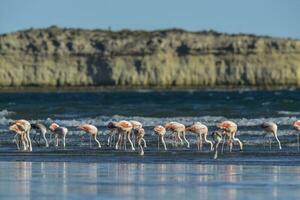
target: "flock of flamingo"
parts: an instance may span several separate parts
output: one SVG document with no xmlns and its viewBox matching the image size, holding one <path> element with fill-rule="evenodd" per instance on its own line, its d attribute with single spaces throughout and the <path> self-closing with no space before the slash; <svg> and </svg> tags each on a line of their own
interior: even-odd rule
<svg viewBox="0 0 300 200">
<path fill-rule="evenodd" d="M 238 128 L 237 124 L 227 120 L 217 124 L 219 130 L 212 132 L 212 136 L 213 140 L 211 141 L 207 139 L 208 133 L 208 127 L 200 122 L 197 122 L 189 126 L 176 122 L 170 122 L 163 125 L 154 126 L 153 132 L 158 136 L 158 149 L 161 142 L 165 151 L 167 148 L 164 137 L 167 131 L 172 131 L 172 144 L 177 147 L 179 145 L 183 146 L 185 143 L 187 148 L 190 148 L 190 144 L 186 137 L 186 132 L 190 132 L 195 134 L 197 138 L 197 146 L 198 150 L 202 150 L 203 145 L 203 141 L 210 145 L 210 151 L 214 151 L 214 159 L 218 158 L 218 147 L 223 141 L 222 152 L 226 142 L 229 146 L 229 151 L 232 152 L 233 143 L 236 142 L 239 144 L 240 150 L 243 150 L 243 143 L 236 136 Z M 109 122 L 107 126 L 109 133 L 107 145 L 111 147 L 113 145 L 116 150 L 121 149 L 126 149 L 127 141 L 128 141 L 132 150 L 135 151 L 135 144 L 137 144 L 140 150 L 140 155 L 144 155 L 144 148 L 147 147 L 145 138 L 144 140 L 145 132 L 142 123 L 133 120 L 129 121 L 121 120 L 123 121 Z M 47 148 L 50 146 L 46 137 L 47 127 L 41 123 L 31 124 L 29 121 L 22 119 L 10 123 L 9 130 L 15 132 L 15 142 L 19 151 L 22 144 L 22 151 L 32 151 L 32 143 L 30 137 L 30 130 L 34 129 L 40 133 L 44 140 Z M 52 135 L 55 139 L 55 146 L 58 147 L 59 143 L 60 138 L 62 145 L 65 149 L 66 143 L 66 137 L 68 133 L 68 129 L 66 127 L 62 127 L 55 123 L 53 123 L 48 127 L 51 132 L 50 137 L 50 141 L 52 141 Z M 97 138 L 98 130 L 96 126 L 89 124 L 83 124 L 77 127 L 78 129 L 83 131 L 90 135 L 90 146 L 92 137 L 100 149 L 101 145 Z M 277 135 L 277 125 L 273 122 L 264 122 L 261 126 L 267 133 L 271 133 L 278 143 L 279 149 L 283 148 L 282 147 Z M 293 123 L 293 127 L 300 132 L 300 120 L 298 120 Z M 298 149 L 299 147 L 299 135 L 298 137 Z M 35 140 L 35 135 L 33 139 Z"/>
</svg>

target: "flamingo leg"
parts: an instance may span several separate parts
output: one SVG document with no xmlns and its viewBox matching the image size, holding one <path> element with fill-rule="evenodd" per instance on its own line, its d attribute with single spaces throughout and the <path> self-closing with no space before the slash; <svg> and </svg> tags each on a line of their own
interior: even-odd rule
<svg viewBox="0 0 300 200">
<path fill-rule="evenodd" d="M 207 134 L 204 134 L 204 141 L 209 144 L 210 144 L 210 150 L 213 151 L 213 143 L 209 140 L 207 138 Z"/>
<path fill-rule="evenodd" d="M 232 152 L 233 146 L 233 141 L 231 140 L 229 140 L 229 151 Z"/>
<path fill-rule="evenodd" d="M 27 150 L 26 140 L 24 136 L 24 132 L 21 136 L 21 139 L 24 152 L 25 151 Z"/>
<path fill-rule="evenodd" d="M 159 151 L 159 147 L 160 137 L 158 137 L 158 149 Z"/>
<path fill-rule="evenodd" d="M 110 147 L 111 134 L 110 136 L 109 134 L 107 141 L 107 146 Z"/>
<path fill-rule="evenodd" d="M 123 136 L 123 142 L 125 150 L 127 150 L 127 140 L 126 133 L 124 133 Z"/>
<path fill-rule="evenodd" d="M 278 143 L 280 151 L 282 149 L 281 144 L 276 134 L 275 137 L 275 138 Z"/>
<path fill-rule="evenodd" d="M 144 151 L 142 145 L 141 144 L 142 138 L 139 138 L 138 141 L 138 145 L 140 148 L 140 155 L 144 155 Z"/>
<path fill-rule="evenodd" d="M 243 149 L 243 145 L 241 141 L 237 138 L 233 137 L 233 141 L 237 141 L 238 142 L 240 147 L 240 151 L 244 150 Z"/>
<path fill-rule="evenodd" d="M 135 130 L 133 130 L 132 138 L 134 149 L 136 147 L 137 139 L 135 135 Z"/>
<path fill-rule="evenodd" d="M 226 136 L 224 136 L 224 137 L 221 150 L 221 154 L 225 153 L 224 152 L 224 148 L 226 140 Z"/>
<path fill-rule="evenodd" d="M 115 146 L 115 149 L 118 150 L 120 141 L 121 141 L 121 137 L 122 137 L 121 133 L 118 134 L 118 139 Z"/>
<path fill-rule="evenodd" d="M 26 136 L 28 141 L 29 146 L 29 150 L 31 153 L 32 149 L 32 145 L 29 133 L 30 133 L 29 130 L 26 132 Z"/>
<path fill-rule="evenodd" d="M 114 133 L 112 137 L 112 145 L 115 145 L 116 141 L 116 133 Z"/>
<path fill-rule="evenodd" d="M 26 148 L 25 149 L 26 151 L 29 147 L 28 138 L 27 139 L 26 133 L 21 134 L 23 135 L 23 139 L 25 143 Z"/>
<path fill-rule="evenodd" d="M 214 152 L 214 159 L 217 159 L 218 157 L 218 147 L 220 142 L 219 141 L 215 143 Z"/>
<path fill-rule="evenodd" d="M 166 144 L 164 140 L 164 138 L 165 137 L 161 136 L 161 140 L 165 150 L 167 150 Z"/>
<path fill-rule="evenodd" d="M 48 141 L 46 137 L 46 132 L 43 132 L 42 135 L 43 139 L 45 142 L 46 147 L 49 147 Z"/>
<path fill-rule="evenodd" d="M 98 145 L 98 148 L 101 148 L 101 145 L 98 139 L 97 138 L 97 134 L 95 134 L 93 135 L 94 139 Z"/>
<path fill-rule="evenodd" d="M 127 133 L 127 139 L 128 139 L 131 146 L 132 151 L 136 150 L 135 149 L 132 142 L 130 138 L 130 133 Z"/>
<path fill-rule="evenodd" d="M 90 133 L 89 143 L 90 149 L 92 145 L 91 143 L 92 137 Z"/>
<path fill-rule="evenodd" d="M 180 136 L 180 132 L 177 132 L 177 138 L 179 139 L 180 143 L 180 145 L 183 145 L 183 141 L 181 137 Z"/>
<path fill-rule="evenodd" d="M 147 148 L 146 140 L 143 138 L 142 139 L 144 146 L 144 148 Z"/>
<path fill-rule="evenodd" d="M 228 139 L 229 145 L 229 151 L 232 152 L 233 144 L 233 135 L 234 134 L 230 133 L 229 140 Z"/>
<path fill-rule="evenodd" d="M 66 135 L 63 135 L 63 139 L 62 137 L 63 143 L 63 147 L 65 150 L 66 144 Z"/>
<path fill-rule="evenodd" d="M 55 136 L 56 142 L 55 146 L 58 147 L 59 140 L 57 134 Z"/>
<path fill-rule="evenodd" d="M 52 140 L 52 134 L 54 133 L 50 133 L 50 137 L 49 144 L 51 144 Z"/>
<path fill-rule="evenodd" d="M 15 142 L 17 146 L 17 150 L 20 150 L 19 141 L 19 135 L 17 134 L 15 134 L 14 138 L 14 142 Z"/>
<path fill-rule="evenodd" d="M 177 141 L 178 139 L 176 133 L 173 133 L 173 138 L 172 145 L 173 147 L 177 147 Z"/>
<path fill-rule="evenodd" d="M 200 135 L 197 135 L 197 148 L 199 152 L 200 149 Z"/>
<path fill-rule="evenodd" d="M 298 152 L 300 150 L 299 139 L 299 132 L 297 135 L 297 140 Z"/>
<path fill-rule="evenodd" d="M 200 151 L 202 151 L 203 147 L 202 135 L 199 136 L 200 140 Z"/>
<path fill-rule="evenodd" d="M 184 140 L 187 144 L 187 148 L 190 148 L 190 146 L 189 142 L 186 138 L 185 134 L 186 134 L 184 130 L 182 133 L 182 135 Z"/>
</svg>

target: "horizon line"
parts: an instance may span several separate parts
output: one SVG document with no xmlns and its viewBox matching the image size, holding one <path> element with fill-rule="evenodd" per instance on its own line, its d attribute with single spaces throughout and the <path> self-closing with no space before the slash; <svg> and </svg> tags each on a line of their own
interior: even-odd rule
<svg viewBox="0 0 300 200">
<path fill-rule="evenodd" d="M 204 33 L 206 32 L 211 33 L 228 35 L 232 36 L 236 36 L 240 35 L 247 36 L 261 37 L 268 38 L 287 39 L 294 40 L 300 40 L 300 38 L 293 37 L 289 36 L 280 36 L 264 34 L 259 34 L 251 32 L 246 33 L 244 32 L 227 32 L 219 31 L 215 29 L 206 29 L 192 30 L 185 28 L 175 27 L 163 28 L 151 29 L 145 28 L 143 29 L 125 28 L 112 29 L 110 26 L 106 28 L 91 28 L 73 27 L 54 25 L 49 25 L 51 26 L 39 27 L 35 27 L 23 28 L 16 30 L 15 30 L 8 32 L 0 32 L 0 36 L 11 34 L 33 30 L 44 30 L 53 28 L 62 29 L 66 29 L 94 31 L 100 31 L 121 32 L 128 31 L 135 32 L 139 32 L 137 31 L 145 32 L 149 32 L 170 31 L 180 31 L 194 33 Z"/>
</svg>

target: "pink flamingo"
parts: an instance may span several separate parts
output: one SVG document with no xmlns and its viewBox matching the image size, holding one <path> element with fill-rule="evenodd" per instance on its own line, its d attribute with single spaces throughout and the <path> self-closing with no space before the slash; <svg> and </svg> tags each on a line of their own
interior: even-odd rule
<svg viewBox="0 0 300 200">
<path fill-rule="evenodd" d="M 118 132 L 118 128 L 116 127 L 116 123 L 118 122 L 109 122 L 107 125 L 108 131 L 109 129 L 109 134 L 107 142 L 107 146 L 111 147 L 109 146 L 114 145 L 115 141 L 115 136 L 116 136 Z"/>
<path fill-rule="evenodd" d="M 31 127 L 30 123 L 27 120 L 21 119 L 13 122 L 9 128 L 9 130 L 13 131 L 16 133 L 17 139 L 16 144 L 17 142 L 17 147 L 19 150 L 19 139 L 17 138 L 21 138 L 21 141 L 23 145 L 23 150 L 27 150 L 28 147 L 30 152 L 32 151 L 32 145 L 30 137 L 30 131 Z"/>
<path fill-rule="evenodd" d="M 140 148 L 140 155 L 144 155 L 144 151 L 142 145 L 141 146 L 141 141 L 143 141 L 144 143 L 144 147 L 145 145 L 145 141 L 143 137 L 144 137 L 145 133 L 145 130 L 143 128 L 139 128 L 135 130 L 135 135 L 136 141 L 138 145 Z"/>
<path fill-rule="evenodd" d="M 208 130 L 207 126 L 199 122 L 194 123 L 194 124 L 187 127 L 186 126 L 186 131 L 192 132 L 192 133 L 196 134 L 197 138 L 197 146 L 198 150 L 202 149 L 203 144 L 202 139 L 203 138 L 206 143 L 210 144 L 210 148 L 212 152 L 213 148 L 213 143 L 207 139 Z"/>
<path fill-rule="evenodd" d="M 243 145 L 241 141 L 237 138 L 235 137 L 237 130 L 237 124 L 234 123 L 234 122 L 226 120 L 227 121 L 220 122 L 222 123 L 217 124 L 217 127 L 224 130 L 223 133 L 223 134 L 229 138 L 228 141 L 230 149 L 230 152 L 232 152 L 232 150 L 233 142 L 235 141 L 239 143 L 240 148 L 241 152 L 243 149 Z M 224 141 L 222 147 L 222 152 L 224 147 L 225 141 L 225 136 L 224 138 Z"/>
<path fill-rule="evenodd" d="M 159 145 L 160 139 L 163 145 L 165 150 L 167 150 L 167 148 L 164 140 L 164 136 L 166 132 L 166 130 L 163 126 L 159 125 L 155 127 L 154 128 L 154 132 L 158 137 L 158 148 L 159 150 Z"/>
<path fill-rule="evenodd" d="M 185 125 L 182 124 L 177 122 L 168 122 L 170 123 L 166 123 L 164 127 L 167 129 L 165 130 L 171 130 L 175 136 L 175 142 L 179 140 L 182 146 L 183 144 L 183 140 L 181 139 L 181 135 L 182 135 L 184 140 L 187 144 L 187 148 L 191 147 L 190 146 L 189 142 L 188 141 L 185 136 Z"/>
<path fill-rule="evenodd" d="M 65 127 L 61 127 L 57 124 L 56 123 L 52 123 L 49 128 L 52 132 L 54 135 L 55 133 L 56 142 L 55 146 L 58 147 L 59 139 L 59 137 L 62 138 L 63 147 L 65 148 L 66 144 L 65 142 L 67 133 L 68 133 L 68 129 Z"/>
<path fill-rule="evenodd" d="M 293 123 L 293 127 L 298 131 L 300 131 L 300 120 L 298 120 Z M 297 139 L 298 151 L 300 147 L 299 146 L 299 132 L 297 136 Z"/>
<path fill-rule="evenodd" d="M 126 149 L 126 138 L 127 138 L 130 144 L 133 151 L 135 150 L 135 149 L 132 142 L 130 137 L 131 135 L 132 129 L 133 127 L 131 123 L 127 121 L 123 120 L 122 121 L 116 122 L 113 123 L 112 126 L 113 127 L 117 128 L 118 132 L 118 138 L 117 142 L 115 146 L 115 149 L 118 149 L 121 141 L 122 136 L 123 136 L 125 143 L 125 151 Z"/>
<path fill-rule="evenodd" d="M 78 127 L 78 128 L 84 131 L 90 135 L 90 147 L 91 145 L 91 140 L 92 136 L 93 138 L 98 145 L 98 148 L 101 148 L 101 145 L 97 138 L 98 131 L 97 127 L 93 126 L 95 125 L 85 124 L 83 124 Z"/>
<path fill-rule="evenodd" d="M 142 128 L 142 123 L 139 122 L 134 120 L 132 120 L 128 121 L 132 124 L 133 128 L 133 130 L 132 128 L 134 134 L 132 135 L 135 137 L 136 137 L 137 133 L 139 130 L 140 129 Z M 145 148 L 147 147 L 146 142 L 144 138 L 141 138 L 141 139 L 143 142 Z M 136 138 L 135 141 L 136 142 L 137 142 Z M 135 146 L 135 143 L 134 144 Z"/>
<path fill-rule="evenodd" d="M 15 138 L 14 140 L 17 146 L 17 149 L 20 150 L 20 148 L 19 143 L 21 139 L 21 141 L 23 146 L 23 150 L 26 150 L 27 149 L 24 136 L 25 136 L 25 134 L 22 128 L 21 130 L 18 125 L 14 124 L 12 124 L 9 126 L 9 130 L 14 132 L 16 134 L 15 136 L 16 140 Z"/>
<path fill-rule="evenodd" d="M 214 142 L 214 159 L 217 159 L 218 155 L 218 147 L 220 143 L 222 140 L 222 133 L 219 131 L 214 131 L 212 134 L 212 135 Z"/>
<path fill-rule="evenodd" d="M 282 149 L 281 144 L 278 138 L 277 133 L 278 129 L 277 124 L 276 124 L 273 122 L 263 122 L 265 123 L 261 124 L 261 128 L 262 128 L 267 132 L 268 132 L 272 133 L 276 140 L 277 140 L 279 147 L 280 151 Z M 271 147 L 271 139 L 270 141 L 270 149 Z"/>
</svg>

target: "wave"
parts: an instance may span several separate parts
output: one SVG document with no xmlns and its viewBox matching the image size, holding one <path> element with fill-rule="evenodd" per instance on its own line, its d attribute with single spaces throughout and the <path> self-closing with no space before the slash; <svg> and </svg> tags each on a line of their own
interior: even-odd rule
<svg viewBox="0 0 300 200">
<path fill-rule="evenodd" d="M 47 126 L 54 122 L 66 127 L 69 128 L 69 138 L 85 135 L 85 133 L 75 128 L 76 127 L 83 123 L 88 123 L 93 124 L 97 126 L 101 132 L 101 135 L 107 135 L 108 133 L 106 126 L 110 121 L 129 120 L 135 120 L 140 121 L 144 125 L 148 139 L 157 141 L 155 137 L 152 130 L 153 126 L 166 123 L 172 121 L 176 121 L 187 125 L 197 121 L 199 121 L 207 125 L 210 132 L 217 129 L 216 124 L 221 121 L 227 119 L 221 116 L 213 116 L 191 117 L 168 117 L 164 118 L 150 117 L 143 117 L 137 116 L 127 117 L 119 115 L 115 115 L 113 116 L 100 116 L 93 118 L 67 119 L 53 119 L 49 118 L 45 119 L 40 119 L 28 120 L 32 123 L 41 122 L 47 125 Z M 287 117 L 263 118 L 259 118 L 249 119 L 245 118 L 235 119 L 228 119 L 236 122 L 239 126 L 238 130 L 237 135 L 245 144 L 256 145 L 258 144 L 261 145 L 266 141 L 266 137 L 270 137 L 273 138 L 271 134 L 267 135 L 259 126 L 262 122 L 267 121 L 273 121 L 279 125 L 278 135 L 283 144 L 294 145 L 296 144 L 296 139 L 297 133 L 292 127 L 292 122 L 296 120 L 296 117 Z M 2 141 L 10 141 L 12 137 L 7 128 L 8 127 L 8 123 L 12 121 L 12 119 L 5 117 L 0 117 L 0 127 L 1 137 Z M 190 141 L 195 141 L 195 135 L 188 133 L 188 137 Z M 76 141 L 79 139 L 75 139 Z"/>
<path fill-rule="evenodd" d="M 5 117 L 10 115 L 14 113 L 14 112 L 6 110 L 6 109 L 2 110 L 0 112 L 0 117 Z"/>
<path fill-rule="evenodd" d="M 94 124 L 97 126 L 106 126 L 110 121 L 131 120 L 136 120 L 141 122 L 145 127 L 149 127 L 164 124 L 168 122 L 173 121 L 179 122 L 183 124 L 188 125 L 198 121 L 203 123 L 209 126 L 214 126 L 221 121 L 226 120 L 231 120 L 235 122 L 239 126 L 259 126 L 263 122 L 268 121 L 272 121 L 278 124 L 278 125 L 291 126 L 292 123 L 298 119 L 295 116 L 291 117 L 290 116 L 267 118 L 254 118 L 250 119 L 246 118 L 235 118 L 229 119 L 222 116 L 212 116 L 190 117 L 164 117 L 160 118 L 156 117 L 148 117 L 134 116 L 130 117 L 118 115 L 111 116 L 99 116 L 92 118 L 86 117 L 88 118 L 64 119 L 53 119 L 49 118 L 45 119 L 40 119 L 28 120 L 33 123 L 38 122 L 42 122 L 48 124 L 55 122 L 64 126 L 70 127 L 74 127 L 79 125 L 83 123 L 87 123 Z M 0 119 L 0 125 L 6 125 L 13 120 L 3 116 Z M 8 110 L 2 113 L 10 113 Z"/>
<path fill-rule="evenodd" d="M 300 112 L 286 111 L 278 111 L 278 114 L 282 115 L 293 116 L 300 116 Z"/>
</svg>

